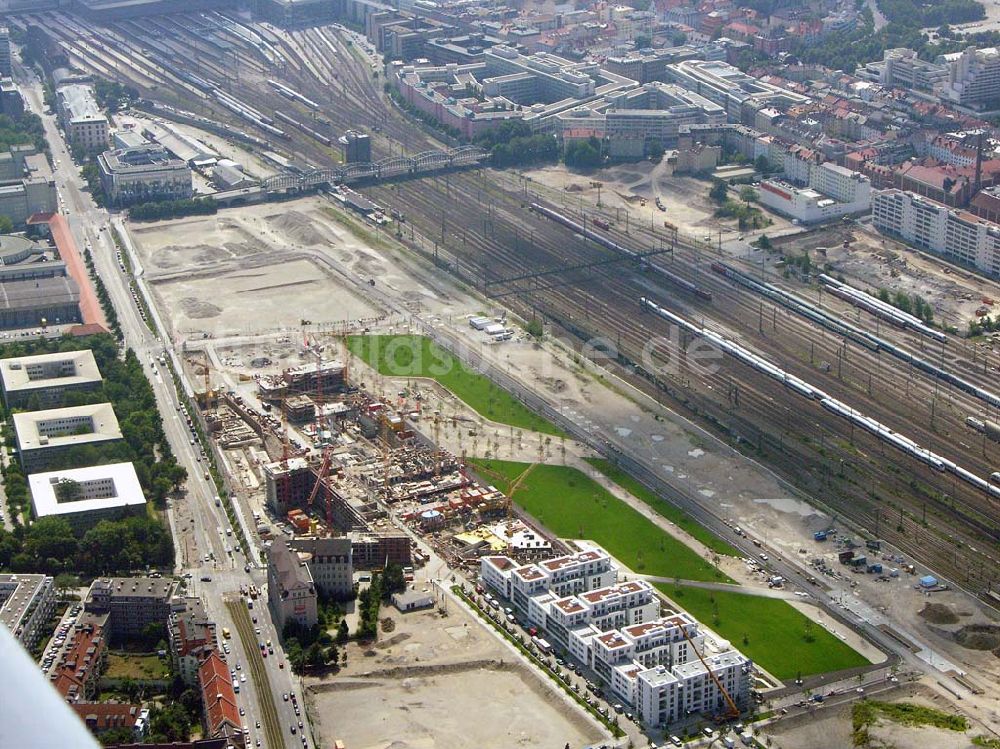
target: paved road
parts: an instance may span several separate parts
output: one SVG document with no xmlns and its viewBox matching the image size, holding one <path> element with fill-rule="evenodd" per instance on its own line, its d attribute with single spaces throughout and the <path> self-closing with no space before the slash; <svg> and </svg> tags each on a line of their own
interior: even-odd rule
<svg viewBox="0 0 1000 749">
<path fill-rule="evenodd" d="M 787 600 L 798 600 L 803 597 L 792 591 L 779 588 L 764 588 L 757 586 L 744 586 L 736 584 L 677 579 L 672 577 L 638 574 L 635 576 L 650 582 L 673 584 L 677 583 L 683 586 L 726 592 L 730 592 L 744 595 Z"/>
<path fill-rule="evenodd" d="M 111 234 L 109 212 L 94 206 L 60 133 L 54 115 L 45 114 L 41 84 L 33 74 L 20 68 L 18 74 L 29 109 L 41 116 L 54 163 L 54 174 L 66 219 L 79 248 L 90 247 L 98 274 L 103 280 L 119 318 L 127 346 L 133 349 L 143 364 L 162 414 L 165 434 L 178 461 L 187 469 L 189 477 L 184 493 L 168 502 L 168 514 L 176 545 L 187 555 L 176 560 L 177 572 L 189 576 L 189 592 L 202 597 L 220 632 L 223 627 L 236 630 L 230 614 L 222 602 L 225 596 L 238 595 L 241 585 L 254 583 L 263 590 L 266 580 L 258 564 L 245 573 L 245 557 L 225 550 L 236 539 L 225 532 L 231 527 L 223 509 L 215 505 L 215 485 L 205 478 L 205 465 L 198 442 L 192 443 L 192 435 L 180 410 L 175 386 L 168 369 L 154 362 L 167 346 L 144 322 L 132 297 L 128 279 L 119 267 Z M 292 736 L 288 728 L 298 722 L 291 704 L 280 700 L 280 695 L 301 688 L 287 667 L 279 669 L 278 663 L 286 660 L 279 649 L 265 661 L 269 680 L 279 698 L 277 708 L 284 747 L 303 747 L 299 735 Z M 249 679 L 241 688 L 239 699 L 253 744 L 261 737 L 261 747 L 269 747 L 262 734 L 253 727 L 261 719 L 260 698 Z M 258 605 L 258 620 L 263 640 L 270 639 L 278 647 L 278 635 L 263 604 Z M 247 654 L 235 639 L 230 642 L 229 664 L 249 663 Z"/>
</svg>

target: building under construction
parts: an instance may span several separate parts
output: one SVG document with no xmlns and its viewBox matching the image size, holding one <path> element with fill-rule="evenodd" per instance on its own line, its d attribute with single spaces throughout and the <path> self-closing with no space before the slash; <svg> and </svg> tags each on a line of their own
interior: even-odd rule
<svg viewBox="0 0 1000 749">
<path fill-rule="evenodd" d="M 343 393 L 346 387 L 346 370 L 344 364 L 338 361 L 310 363 L 287 369 L 277 376 L 263 376 L 258 381 L 258 389 L 261 400 L 273 402 L 295 395 L 307 395 L 313 398 L 321 398 L 323 394 L 331 395 Z"/>
</svg>

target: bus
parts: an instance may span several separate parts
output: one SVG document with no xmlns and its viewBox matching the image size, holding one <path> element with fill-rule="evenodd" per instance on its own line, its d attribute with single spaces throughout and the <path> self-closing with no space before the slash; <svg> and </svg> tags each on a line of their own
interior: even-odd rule
<svg viewBox="0 0 1000 749">
<path fill-rule="evenodd" d="M 222 631 L 224 639 L 229 639 L 231 638 L 231 634 L 230 630 L 226 627 L 224 627 Z"/>
</svg>

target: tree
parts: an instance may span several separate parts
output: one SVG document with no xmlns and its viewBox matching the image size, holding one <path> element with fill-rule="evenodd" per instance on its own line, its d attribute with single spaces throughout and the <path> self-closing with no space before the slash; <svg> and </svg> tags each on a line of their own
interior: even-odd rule
<svg viewBox="0 0 1000 749">
<path fill-rule="evenodd" d="M 0 215 L 0 234 L 10 234 L 13 230 L 14 226 L 12 221 L 10 217 L 5 215 Z"/>
<path fill-rule="evenodd" d="M 750 203 L 755 201 L 758 197 L 755 189 L 750 186 L 743 186 L 740 191 L 740 199 L 749 207 Z"/>
<path fill-rule="evenodd" d="M 772 243 L 770 239 L 766 234 L 762 234 L 756 242 L 757 247 L 762 250 L 771 250 L 773 247 Z"/>
<path fill-rule="evenodd" d="M 714 179 L 709 192 L 709 198 L 715 202 L 720 204 L 725 202 L 728 190 L 727 185 L 724 181 L 718 179 Z"/>
<path fill-rule="evenodd" d="M 135 742 L 135 733 L 130 727 L 118 727 L 105 731 L 99 735 L 99 739 L 102 746 L 113 746 L 121 744 L 130 744 Z"/>
<path fill-rule="evenodd" d="M 652 47 L 652 38 L 648 35 L 636 35 L 634 38 L 634 42 L 637 49 L 644 49 Z"/>
<path fill-rule="evenodd" d="M 768 159 L 763 155 L 759 155 L 754 163 L 756 171 L 762 174 L 771 173 L 772 167 Z"/>
<path fill-rule="evenodd" d="M 601 143 L 596 137 L 592 136 L 586 140 L 575 140 L 570 142 L 566 149 L 564 158 L 567 166 L 585 169 L 595 168 L 601 165 Z"/>
<path fill-rule="evenodd" d="M 659 161 L 663 157 L 665 150 L 662 141 L 656 140 L 649 143 L 647 151 L 650 158 L 655 161 Z"/>
<path fill-rule="evenodd" d="M 342 619 L 339 624 L 336 639 L 336 643 L 343 644 L 347 642 L 349 638 L 349 628 L 345 619 Z"/>
<path fill-rule="evenodd" d="M 406 591 L 406 585 L 405 576 L 402 567 L 394 563 L 386 565 L 382 578 L 382 596 L 383 600 L 388 600 L 392 594 Z"/>
</svg>

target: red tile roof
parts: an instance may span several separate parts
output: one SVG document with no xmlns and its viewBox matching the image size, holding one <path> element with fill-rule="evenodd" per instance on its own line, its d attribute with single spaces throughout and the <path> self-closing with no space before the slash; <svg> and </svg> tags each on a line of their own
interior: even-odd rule
<svg viewBox="0 0 1000 749">
<path fill-rule="evenodd" d="M 70 706 L 75 710 L 91 731 L 99 732 L 116 728 L 133 728 L 141 710 L 141 705 L 122 703 L 78 703 Z"/>
<path fill-rule="evenodd" d="M 228 667 L 216 651 L 212 651 L 199 668 L 199 681 L 205 710 L 208 733 L 215 737 L 226 732 L 227 725 L 233 728 L 240 728 L 240 718 Z"/>
</svg>

